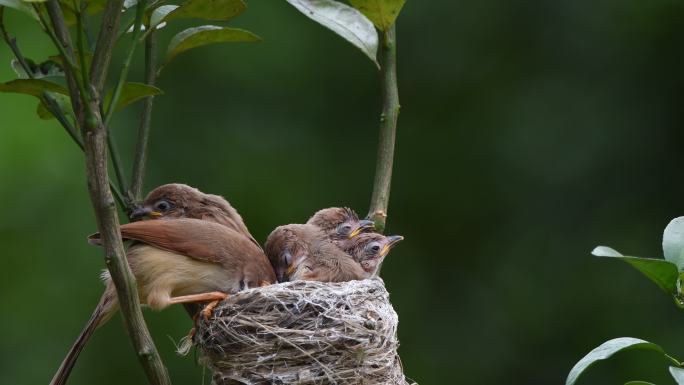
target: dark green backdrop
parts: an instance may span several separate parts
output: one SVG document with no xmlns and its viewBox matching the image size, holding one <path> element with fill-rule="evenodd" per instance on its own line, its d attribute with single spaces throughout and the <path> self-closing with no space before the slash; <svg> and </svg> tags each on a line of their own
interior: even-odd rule
<svg viewBox="0 0 684 385">
<path fill-rule="evenodd" d="M 383 275 L 400 319 L 401 352 L 406 374 L 423 384 L 559 384 L 578 358 L 609 337 L 632 336 L 659 342 L 675 356 L 684 357 L 684 315 L 652 284 L 625 265 L 590 257 L 589 251 L 600 242 L 639 256 L 660 256 L 660 232 L 671 218 L 684 214 L 682 166 L 684 66 L 684 4 L 677 0 L 536 1 L 488 0 L 440 1 L 409 0 L 398 22 L 400 92 L 402 103 L 388 231 L 407 237 L 385 262 Z M 365 214 L 371 192 L 380 97 L 375 69 L 361 53 L 281 1 L 250 1 L 248 11 L 229 24 L 250 29 L 263 37 L 262 44 L 209 46 L 181 55 L 166 69 L 159 85 L 167 94 L 156 99 L 147 189 L 166 182 L 184 182 L 227 197 L 241 212 L 260 241 L 278 224 L 304 221 L 315 209 L 346 204 Z M 35 118 L 35 98 L 0 93 L 0 293 L 1 303 L 0 383 L 7 384 L 46 384 L 95 304 L 102 288 L 97 276 L 103 267 L 101 252 L 84 241 L 96 229 L 86 191 L 82 156 L 57 123 Z M 143 383 L 144 379 L 118 317 L 95 334 L 71 377 L 73 385 Z M 176 384 L 202 384 L 202 368 L 190 357 L 176 357 L 173 344 L 192 327 L 182 309 L 174 308 L 159 313 L 145 312 L 154 337 Z M 622 384 L 625 380 L 644 379 L 667 385 L 666 363 L 653 354 L 633 352 L 591 370 L 581 384 Z M 9 25 L 31 58 L 50 55 L 49 42 L 26 17 L 8 11 Z M 131 107 L 114 120 L 124 159 L 130 159 L 138 110 Z M 11 80 L 9 50 L 0 45 L 0 81 Z M 185 24 L 177 23 L 160 34 L 164 43 Z M 132 76 L 140 80 L 142 58 L 138 56 Z"/>
</svg>

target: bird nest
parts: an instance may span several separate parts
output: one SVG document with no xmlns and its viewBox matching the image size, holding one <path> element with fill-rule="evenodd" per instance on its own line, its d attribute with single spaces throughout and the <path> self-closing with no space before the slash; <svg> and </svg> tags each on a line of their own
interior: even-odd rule
<svg viewBox="0 0 684 385">
<path fill-rule="evenodd" d="M 382 279 L 331 283 L 308 281 L 288 282 L 244 291 L 230 297 L 216 307 L 211 318 L 199 322 L 193 342 L 199 347 L 202 360 L 213 372 L 213 380 L 216 385 L 245 384 L 407 384 L 397 351 L 399 345 L 397 337 L 398 317 L 391 304 Z"/>
</svg>

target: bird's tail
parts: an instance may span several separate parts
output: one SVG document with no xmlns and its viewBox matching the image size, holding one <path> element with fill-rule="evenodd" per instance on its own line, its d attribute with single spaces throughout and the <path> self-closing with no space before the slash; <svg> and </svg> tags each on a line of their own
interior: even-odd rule
<svg viewBox="0 0 684 385">
<path fill-rule="evenodd" d="M 63 360 L 60 366 L 50 382 L 50 385 L 64 385 L 80 354 L 83 348 L 97 328 L 109 320 L 118 308 L 118 303 L 116 293 L 108 285 L 93 313 L 82 331 Z"/>
</svg>

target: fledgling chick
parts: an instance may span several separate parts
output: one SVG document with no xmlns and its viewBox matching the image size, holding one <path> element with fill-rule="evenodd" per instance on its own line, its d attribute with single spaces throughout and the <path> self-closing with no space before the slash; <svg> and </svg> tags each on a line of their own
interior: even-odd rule
<svg viewBox="0 0 684 385">
<path fill-rule="evenodd" d="M 319 227 L 309 224 L 290 224 L 277 227 L 272 231 L 268 237 L 264 246 L 265 252 L 274 269 L 278 282 L 285 282 L 289 278 L 287 272 L 290 267 L 301 258 L 305 257 L 309 252 L 309 245 L 317 240 L 323 240 L 328 239 L 326 235 Z"/>
<path fill-rule="evenodd" d="M 343 207 L 333 207 L 320 210 L 313 215 L 306 223 L 316 226 L 323 230 L 325 234 L 335 241 L 343 241 L 354 237 L 362 232 L 371 230 L 374 226 L 373 221 L 367 220 L 360 220 L 357 214 L 349 208 Z"/>
<path fill-rule="evenodd" d="M 358 262 L 364 271 L 371 276 L 376 276 L 384 259 L 392 248 L 399 242 L 405 238 L 398 235 L 385 236 L 377 233 L 363 233 L 352 239 L 346 245 L 345 252 L 353 259 Z"/>
<path fill-rule="evenodd" d="M 159 186 L 148 194 L 141 205 L 131 212 L 130 217 L 132 221 L 147 219 L 166 219 L 189 218 L 211 221 L 224 225 L 244 235 L 260 248 L 260 244 L 256 241 L 247 228 L 242 218 L 235 208 L 224 198 L 218 195 L 204 193 L 197 189 L 184 184 L 173 183 Z"/>
<path fill-rule="evenodd" d="M 366 278 L 366 274 L 358 263 L 332 243 L 326 234 L 317 226 L 309 224 L 292 224 L 277 227 L 268 237 L 265 246 L 266 253 L 274 268 L 278 281 L 283 282 L 293 280 L 314 280 L 326 282 L 340 282 Z"/>
</svg>

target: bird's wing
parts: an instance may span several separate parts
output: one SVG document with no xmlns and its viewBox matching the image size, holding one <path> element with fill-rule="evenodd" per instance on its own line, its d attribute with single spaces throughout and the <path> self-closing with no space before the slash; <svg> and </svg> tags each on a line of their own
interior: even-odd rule
<svg viewBox="0 0 684 385">
<path fill-rule="evenodd" d="M 260 252 L 248 238 L 224 226 L 212 222 L 193 219 L 170 219 L 168 220 L 148 220 L 124 224 L 120 228 L 122 238 L 138 241 L 165 250 L 182 254 L 201 261 L 219 263 L 239 263 L 243 258 Z M 94 244 L 100 244 L 98 233 L 90 236 L 88 241 Z M 225 261 L 232 257 L 236 257 L 234 261 Z"/>
</svg>

